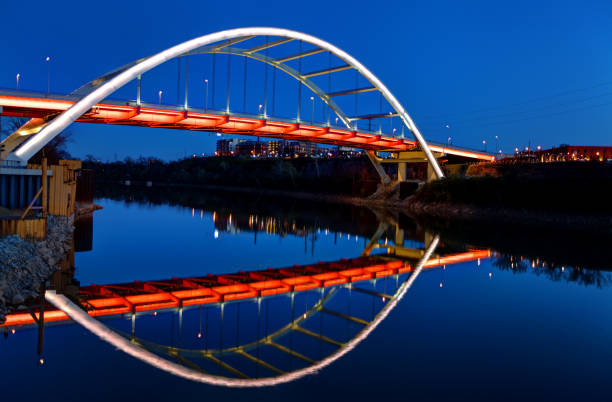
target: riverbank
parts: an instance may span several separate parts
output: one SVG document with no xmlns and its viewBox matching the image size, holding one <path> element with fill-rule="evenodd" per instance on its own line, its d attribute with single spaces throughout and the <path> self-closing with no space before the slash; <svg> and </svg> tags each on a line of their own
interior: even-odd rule
<svg viewBox="0 0 612 402">
<path fill-rule="evenodd" d="M 24 240 L 15 235 L 0 238 L 0 323 L 4 322 L 6 314 L 12 311 L 25 309 L 24 303 L 39 296 L 41 286 L 53 273 L 59 269 L 58 265 L 72 248 L 73 224 L 73 219 L 59 216 L 49 216 L 47 224 L 47 236 L 45 240 L 33 242 Z"/>
<path fill-rule="evenodd" d="M 143 187 L 200 189 L 230 191 L 252 194 L 260 194 L 370 207 L 398 209 L 414 216 L 514 225 L 558 227 L 609 233 L 611 229 L 612 205 L 605 196 L 607 188 L 612 187 L 612 165 L 603 163 L 572 162 L 544 164 L 481 164 L 469 166 L 468 177 L 450 177 L 422 185 L 413 196 L 401 199 L 399 185 L 376 189 L 377 179 L 372 177 L 373 170 L 368 161 L 360 159 L 344 160 L 303 158 L 289 161 L 269 159 L 255 160 L 240 158 L 192 158 L 170 163 L 142 160 L 129 162 L 99 163 L 86 162 L 95 170 L 98 187 L 114 186 L 130 177 L 130 184 Z"/>
</svg>

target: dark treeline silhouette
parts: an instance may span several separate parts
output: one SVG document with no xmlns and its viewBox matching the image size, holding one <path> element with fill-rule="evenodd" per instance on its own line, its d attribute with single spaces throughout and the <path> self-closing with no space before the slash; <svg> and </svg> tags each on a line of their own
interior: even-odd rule
<svg viewBox="0 0 612 402">
<path fill-rule="evenodd" d="M 363 196 L 373 193 L 376 189 L 378 178 L 369 161 L 364 158 L 342 159 L 329 159 L 299 158 L 287 160 L 281 159 L 259 159 L 236 157 L 196 157 L 170 162 L 166 162 L 153 158 L 127 159 L 123 161 L 109 162 L 100 162 L 89 156 L 84 162 L 84 168 L 93 170 L 97 182 L 118 183 L 127 180 L 138 183 L 150 181 L 157 185 L 185 185 L 192 186 L 211 185 L 256 188 Z"/>
<path fill-rule="evenodd" d="M 612 283 L 612 272 L 585 268 L 577 266 L 566 266 L 552 265 L 546 261 L 542 261 L 538 258 L 534 260 L 526 259 L 520 255 L 502 254 L 494 260 L 494 265 L 501 270 L 516 273 L 531 273 L 539 276 L 543 276 L 552 281 L 562 282 L 572 282 L 587 286 L 596 286 L 600 288 L 608 286 Z"/>
<path fill-rule="evenodd" d="M 609 199 L 609 190 L 612 186 L 612 165 L 607 163 L 593 162 L 567 162 L 563 163 L 496 165 L 490 170 L 495 176 L 482 176 L 462 178 L 458 177 L 451 177 L 425 184 L 415 195 L 415 200 L 425 203 L 440 202 L 444 203 L 513 208 L 586 215 L 597 215 L 612 216 L 612 204 Z"/>
<path fill-rule="evenodd" d="M 208 213 L 216 212 L 218 216 L 227 216 L 231 213 L 236 223 L 247 222 L 250 215 L 256 215 L 274 218 L 280 221 L 289 221 L 301 228 L 306 228 L 311 231 L 315 228 L 328 228 L 333 232 L 339 232 L 368 237 L 375 232 L 378 224 L 375 214 L 368 208 L 332 203 L 327 203 L 290 197 L 271 196 L 262 194 L 202 189 L 184 189 L 165 187 L 126 186 L 114 184 L 104 184 L 98 186 L 96 190 L 96 198 L 106 198 L 127 203 L 134 203 L 140 205 L 166 205 L 186 207 L 204 211 Z M 249 230 L 248 226 L 241 226 L 241 230 Z"/>
</svg>

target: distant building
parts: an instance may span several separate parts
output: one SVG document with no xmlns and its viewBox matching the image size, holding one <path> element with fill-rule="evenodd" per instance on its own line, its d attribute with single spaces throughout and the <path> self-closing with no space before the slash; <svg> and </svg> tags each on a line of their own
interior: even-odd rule
<svg viewBox="0 0 612 402">
<path fill-rule="evenodd" d="M 277 156 L 281 155 L 281 153 L 284 147 L 283 146 L 283 141 L 277 140 L 273 140 L 275 141 L 269 141 L 267 145 L 268 147 L 268 154 L 271 156 Z"/>
<path fill-rule="evenodd" d="M 218 156 L 230 156 L 231 154 L 231 146 L 232 140 L 220 139 L 222 140 L 217 140 L 216 147 L 216 151 L 215 155 Z"/>
<path fill-rule="evenodd" d="M 538 158 L 541 162 L 568 161 L 603 161 L 612 160 L 612 146 L 583 146 L 562 144 L 558 147 L 541 150 L 531 151 L 530 153 Z"/>
<path fill-rule="evenodd" d="M 236 150 L 238 145 L 243 143 L 247 140 L 235 138 L 230 140 L 225 139 L 217 140 L 215 156 L 230 156 L 236 154 Z"/>
<path fill-rule="evenodd" d="M 262 156 L 267 155 L 268 151 L 268 146 L 265 142 L 253 141 L 244 141 L 236 145 L 235 155 L 244 156 Z"/>
</svg>

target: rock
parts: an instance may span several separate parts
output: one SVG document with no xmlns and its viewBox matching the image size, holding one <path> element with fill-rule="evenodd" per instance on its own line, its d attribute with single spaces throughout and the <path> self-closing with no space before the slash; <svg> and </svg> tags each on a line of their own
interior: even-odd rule
<svg viewBox="0 0 612 402">
<path fill-rule="evenodd" d="M 39 295 L 40 284 L 46 281 L 52 273 L 59 268 L 55 265 L 64 258 L 66 252 L 70 251 L 73 230 L 72 219 L 63 217 L 49 216 L 47 228 L 47 238 L 42 241 L 32 242 L 24 240 L 15 235 L 0 238 L 0 323 L 4 322 L 5 314 L 19 308 L 27 308 L 23 305 Z"/>
</svg>

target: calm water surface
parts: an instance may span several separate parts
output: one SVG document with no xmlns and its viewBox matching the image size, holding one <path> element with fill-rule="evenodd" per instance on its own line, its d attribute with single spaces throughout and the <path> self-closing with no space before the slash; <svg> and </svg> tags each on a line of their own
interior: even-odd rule
<svg viewBox="0 0 612 402">
<path fill-rule="evenodd" d="M 274 378 L 283 373 L 297 373 L 351 345 L 352 349 L 318 371 L 279 385 L 245 389 L 204 384 L 181 378 L 133 358 L 75 323 L 54 323 L 45 326 L 42 355 L 38 351 L 39 332 L 36 326 L 14 328 L 0 342 L 0 382 L 4 401 L 44 399 L 71 401 L 134 400 L 376 400 L 384 398 L 423 400 L 611 400 L 609 380 L 612 360 L 612 290 L 601 257 L 592 262 L 594 250 L 554 251 L 554 238 L 537 238 L 532 242 L 508 237 L 501 243 L 488 244 L 460 231 L 442 235 L 433 256 L 465 255 L 475 250 L 491 250 L 491 257 L 444 264 L 419 271 L 355 283 L 353 289 L 342 285 L 232 303 L 197 305 L 180 310 L 158 310 L 105 318 L 100 321 L 133 344 L 200 374 L 207 373 L 216 378 Z M 167 195 L 122 192 L 96 201 L 105 208 L 95 214 L 91 245 L 86 222 L 77 229 L 74 277 L 68 276 L 73 286 L 105 285 L 259 271 L 269 268 L 292 268 L 303 273 L 320 262 L 336 262 L 339 268 L 365 253 L 383 262 L 396 261 L 417 266 L 418 258 L 437 236 L 406 217 L 337 205 L 322 205 L 286 199 L 254 199 L 245 194 Z M 360 342 L 353 344 L 383 312 L 386 316 Z M 204 356 L 203 351 L 225 350 L 216 355 L 228 367 Z M 280 348 L 258 341 L 271 335 Z M 307 332 L 285 328 L 292 322 Z M 403 299 L 388 307 L 404 288 Z M 571 256 L 569 265 L 558 255 Z"/>
</svg>

